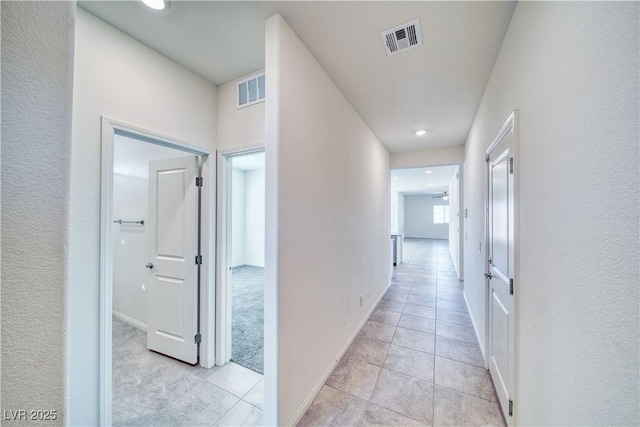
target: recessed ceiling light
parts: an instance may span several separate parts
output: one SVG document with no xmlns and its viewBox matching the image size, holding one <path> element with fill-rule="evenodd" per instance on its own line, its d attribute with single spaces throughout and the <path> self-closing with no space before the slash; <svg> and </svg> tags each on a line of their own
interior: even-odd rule
<svg viewBox="0 0 640 427">
<path fill-rule="evenodd" d="M 430 170 L 425 171 L 426 174 L 430 174 L 433 172 Z"/>
<path fill-rule="evenodd" d="M 143 3 L 149 7 L 155 10 L 163 10 L 167 8 L 168 4 L 169 3 L 162 0 L 142 0 Z"/>
<path fill-rule="evenodd" d="M 419 130 L 415 132 L 417 136 L 422 136 L 426 134 L 427 133 L 426 130 Z"/>
<path fill-rule="evenodd" d="M 433 186 L 434 186 L 434 183 L 431 183 L 428 185 Z"/>
</svg>

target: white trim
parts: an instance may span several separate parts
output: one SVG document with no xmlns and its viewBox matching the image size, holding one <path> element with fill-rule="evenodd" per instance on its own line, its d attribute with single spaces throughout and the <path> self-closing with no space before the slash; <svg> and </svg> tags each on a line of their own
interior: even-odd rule
<svg viewBox="0 0 640 427">
<path fill-rule="evenodd" d="M 265 151 L 264 140 L 236 147 L 219 150 L 217 154 L 217 252 L 217 262 L 218 268 L 217 272 L 216 301 L 216 319 L 217 323 L 216 336 L 216 364 L 222 366 L 231 359 L 232 349 L 231 318 L 231 294 L 229 290 L 230 276 L 229 272 L 230 262 L 231 243 L 228 237 L 230 230 L 228 218 L 231 214 L 230 190 L 231 180 L 231 169 L 228 162 L 230 158 L 235 156 Z"/>
<path fill-rule="evenodd" d="M 112 231 L 113 227 L 113 203 L 114 137 L 116 133 L 170 148 L 201 156 L 204 160 L 203 168 L 203 177 L 211 176 L 210 167 L 215 177 L 215 164 L 205 161 L 211 153 L 209 149 L 192 145 L 183 141 L 103 116 L 101 120 L 101 208 L 100 231 L 100 332 L 99 415 L 100 425 L 111 425 L 112 399 L 112 351 L 113 279 L 112 275 L 113 253 Z M 215 362 L 214 357 L 213 320 L 211 304 L 213 300 L 210 291 L 215 263 L 214 247 L 212 243 L 215 238 L 208 224 L 212 223 L 214 212 L 209 207 L 215 194 L 213 185 L 209 185 L 209 191 L 203 191 L 202 216 L 202 233 L 204 237 L 202 244 L 202 256 L 210 262 L 203 264 L 201 272 L 201 320 L 203 343 L 200 350 L 200 366 L 211 367 Z"/>
<path fill-rule="evenodd" d="M 113 317 L 115 317 L 124 322 L 128 324 L 146 332 L 147 328 L 146 324 L 126 315 L 115 310 L 113 310 L 112 313 Z"/>
<path fill-rule="evenodd" d="M 489 147 L 485 150 L 485 155 L 489 155 L 495 146 L 499 144 L 507 133 L 513 128 L 514 128 L 518 110 L 515 110 L 509 117 L 503 125 L 500 130 L 497 137 L 493 140 Z M 515 131 L 514 134 L 515 137 Z"/>
<path fill-rule="evenodd" d="M 390 281 L 383 291 L 369 310 L 365 316 L 354 330 L 343 346 L 338 352 L 308 395 L 302 404 L 294 414 L 291 419 L 286 425 L 291 426 L 295 426 L 302 418 L 318 394 L 337 365 L 377 307 L 379 303 L 386 293 L 391 285 Z"/>
</svg>

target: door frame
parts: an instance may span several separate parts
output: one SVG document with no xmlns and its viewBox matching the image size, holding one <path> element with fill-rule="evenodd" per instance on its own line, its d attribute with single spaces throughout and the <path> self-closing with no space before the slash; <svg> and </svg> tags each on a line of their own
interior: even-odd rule
<svg viewBox="0 0 640 427">
<path fill-rule="evenodd" d="M 231 243 L 229 236 L 231 232 L 231 195 L 231 179 L 232 169 L 229 162 L 232 157 L 266 151 L 264 141 L 254 143 L 227 149 L 217 150 L 217 236 L 217 268 L 216 305 L 216 365 L 223 365 L 231 359 L 232 342 L 231 323 L 232 307 L 230 287 L 230 276 L 229 272 L 231 261 L 230 257 Z"/>
<path fill-rule="evenodd" d="M 116 134 L 131 137 L 139 140 L 196 155 L 201 156 L 201 171 L 204 181 L 201 212 L 201 235 L 203 263 L 201 267 L 200 304 L 200 322 L 202 341 L 200 348 L 200 367 L 209 368 L 215 365 L 215 273 L 215 234 L 214 219 L 215 209 L 210 207 L 215 199 L 215 189 L 216 164 L 211 159 L 212 150 L 202 147 L 197 147 L 186 142 L 111 118 L 102 115 L 101 120 L 101 195 L 100 242 L 100 334 L 99 416 L 101 425 L 112 425 L 112 345 L 113 279 L 112 275 L 113 263 L 113 184 L 114 162 L 114 140 Z"/>
<path fill-rule="evenodd" d="M 514 184 L 513 201 L 513 257 L 513 278 L 516 286 L 520 283 L 519 278 L 519 207 L 518 203 L 519 193 L 519 110 L 514 110 L 503 125 L 495 138 L 485 151 L 486 159 L 496 146 L 502 141 L 509 131 L 513 130 L 513 148 L 511 156 L 514 160 L 513 179 Z M 485 211 L 484 272 L 489 272 L 489 239 L 490 222 L 489 214 L 490 196 L 489 192 L 490 186 L 490 164 L 486 160 L 485 171 Z M 490 312 L 491 308 L 491 290 L 489 279 L 485 277 L 485 341 L 484 345 L 485 367 L 489 371 L 491 338 Z M 517 373 L 518 336 L 517 332 L 518 320 L 519 292 L 514 292 L 513 310 L 514 322 L 514 353 L 513 357 L 514 369 L 514 387 L 513 394 L 515 397 L 518 386 Z M 516 414 L 516 400 L 514 399 L 513 413 Z M 509 417 L 505 414 L 505 421 Z"/>
</svg>

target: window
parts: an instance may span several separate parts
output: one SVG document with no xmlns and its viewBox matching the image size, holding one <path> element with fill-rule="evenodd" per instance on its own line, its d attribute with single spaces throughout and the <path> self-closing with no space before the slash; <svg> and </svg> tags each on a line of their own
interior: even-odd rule
<svg viewBox="0 0 640 427">
<path fill-rule="evenodd" d="M 237 100 L 237 108 L 241 108 L 264 101 L 265 95 L 265 74 L 260 74 L 238 82 L 237 87 L 237 91 L 238 95 Z"/>
<path fill-rule="evenodd" d="M 449 205 L 434 205 L 433 208 L 433 224 L 449 224 Z"/>
</svg>

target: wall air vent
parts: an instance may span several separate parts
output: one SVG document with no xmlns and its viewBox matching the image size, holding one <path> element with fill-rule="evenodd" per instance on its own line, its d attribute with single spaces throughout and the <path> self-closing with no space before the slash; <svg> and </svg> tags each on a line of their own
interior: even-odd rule
<svg viewBox="0 0 640 427">
<path fill-rule="evenodd" d="M 407 23 L 381 33 L 381 36 L 387 55 L 390 56 L 412 48 L 418 47 L 422 45 L 420 24 L 418 19 Z"/>
<path fill-rule="evenodd" d="M 265 74 L 259 74 L 242 80 L 237 83 L 237 108 L 243 108 L 264 101 L 265 97 Z"/>
</svg>

